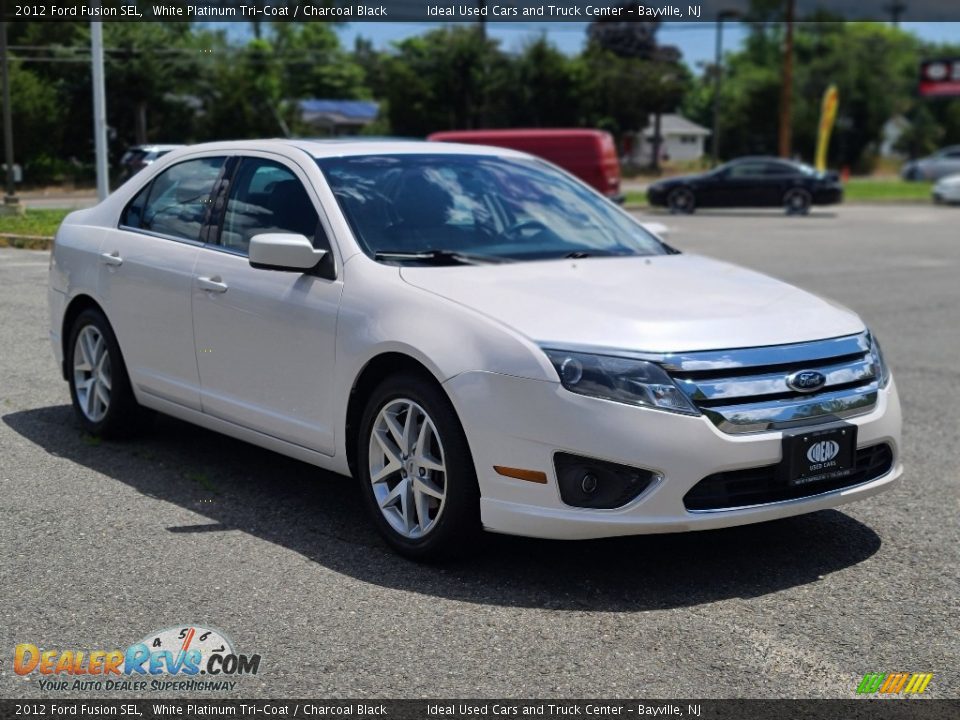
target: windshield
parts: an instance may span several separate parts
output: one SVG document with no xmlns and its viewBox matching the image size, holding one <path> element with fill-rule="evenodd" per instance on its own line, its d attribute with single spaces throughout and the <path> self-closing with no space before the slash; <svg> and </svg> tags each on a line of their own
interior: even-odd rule
<svg viewBox="0 0 960 720">
<path fill-rule="evenodd" d="M 614 255 L 660 255 L 671 251 L 607 200 L 539 161 L 471 155 L 374 155 L 319 159 L 319 164 L 360 244 L 368 255 L 393 262 L 403 261 L 403 254 L 422 254 L 439 251 L 510 260 L 523 260 Z M 423 256 L 407 258 L 411 261 L 424 261 Z"/>
</svg>

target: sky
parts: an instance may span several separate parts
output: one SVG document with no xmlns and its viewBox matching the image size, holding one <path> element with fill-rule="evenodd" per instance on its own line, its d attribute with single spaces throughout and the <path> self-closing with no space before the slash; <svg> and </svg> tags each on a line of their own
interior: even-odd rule
<svg viewBox="0 0 960 720">
<path fill-rule="evenodd" d="M 585 43 L 587 23 L 552 23 L 542 22 L 508 23 L 487 23 L 488 36 L 501 40 L 501 47 L 508 51 L 519 49 L 527 39 L 546 33 L 549 40 L 566 54 L 577 54 Z M 683 54 L 683 59 L 695 71 L 699 64 L 712 62 L 715 50 L 715 23 L 664 22 L 658 34 L 660 44 L 677 46 Z M 359 36 L 371 39 L 377 48 L 387 48 L 391 42 L 423 33 L 437 26 L 441 23 L 386 22 L 382 23 L 349 23 L 340 28 L 339 33 L 345 47 L 352 48 L 354 39 Z M 903 22 L 900 26 L 929 41 L 960 43 L 960 22 Z M 724 26 L 723 44 L 726 50 L 736 50 L 747 35 L 747 28 L 741 23 L 729 23 Z"/>
</svg>

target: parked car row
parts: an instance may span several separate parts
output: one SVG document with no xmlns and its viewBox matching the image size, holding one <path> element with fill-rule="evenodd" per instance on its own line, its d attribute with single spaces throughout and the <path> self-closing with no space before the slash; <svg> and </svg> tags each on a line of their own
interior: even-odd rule
<svg viewBox="0 0 960 720">
<path fill-rule="evenodd" d="M 930 180 L 938 180 L 954 174 L 960 174 L 960 144 L 943 148 L 930 156 L 905 163 L 901 170 L 902 178 L 909 181 Z"/>
</svg>

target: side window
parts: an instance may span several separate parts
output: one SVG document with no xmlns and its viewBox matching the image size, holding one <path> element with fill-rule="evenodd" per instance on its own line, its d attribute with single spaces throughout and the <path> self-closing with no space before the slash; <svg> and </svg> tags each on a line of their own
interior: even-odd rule
<svg viewBox="0 0 960 720">
<path fill-rule="evenodd" d="M 148 184 L 127 204 L 121 216 L 120 225 L 125 227 L 140 228 L 142 223 L 144 206 L 151 186 Z"/>
<path fill-rule="evenodd" d="M 749 162 L 744 162 L 732 166 L 729 175 L 732 178 L 742 179 L 764 177 L 765 163 Z"/>
<path fill-rule="evenodd" d="M 785 163 L 770 162 L 766 164 L 766 175 L 769 176 L 783 177 L 790 176 L 797 174 L 797 171 L 795 167 Z"/>
<path fill-rule="evenodd" d="M 210 206 L 210 197 L 224 161 L 222 157 L 184 161 L 169 168 L 159 175 L 127 205 L 121 218 L 122 225 L 189 240 L 199 241 L 201 229 Z"/>
<path fill-rule="evenodd" d="M 319 217 L 303 185 L 290 169 L 277 162 L 258 158 L 244 158 L 231 183 L 231 188 L 225 211 L 220 241 L 222 247 L 244 254 L 248 252 L 250 238 L 260 233 L 296 233 L 308 237 L 316 244 L 319 237 Z"/>
</svg>

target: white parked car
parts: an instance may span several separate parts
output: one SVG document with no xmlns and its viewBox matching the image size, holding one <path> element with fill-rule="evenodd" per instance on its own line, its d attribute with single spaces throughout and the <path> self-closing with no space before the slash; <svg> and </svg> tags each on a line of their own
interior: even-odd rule
<svg viewBox="0 0 960 720">
<path fill-rule="evenodd" d="M 960 203 L 960 174 L 954 174 L 941 179 L 933 186 L 932 195 L 934 202 L 948 204 Z"/>
<path fill-rule="evenodd" d="M 900 410 L 895 385 L 875 340 L 857 314 L 762 274 L 670 248 L 612 203 L 546 162 L 507 149 L 417 142 L 323 142 L 274 140 L 207 144 L 177 150 L 159 160 L 96 207 L 71 213 L 57 233 L 50 272 L 51 339 L 83 428 L 110 437 L 131 432 L 149 408 L 357 478 L 377 528 L 398 551 L 416 558 L 436 558 L 468 547 L 477 530 L 565 539 L 708 529 L 787 517 L 868 497 L 890 486 L 900 476 Z"/>
</svg>

